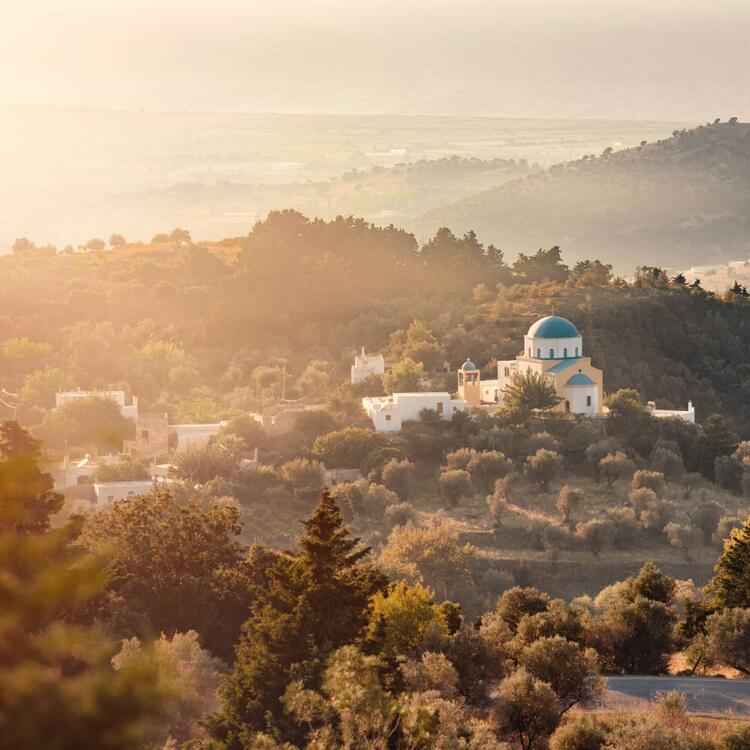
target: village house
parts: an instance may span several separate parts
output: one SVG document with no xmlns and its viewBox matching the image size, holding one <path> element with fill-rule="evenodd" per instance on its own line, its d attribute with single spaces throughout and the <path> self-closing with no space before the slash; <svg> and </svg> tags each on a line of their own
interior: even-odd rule
<svg viewBox="0 0 750 750">
<path fill-rule="evenodd" d="M 589 356 L 584 355 L 582 336 L 572 322 L 559 316 L 547 316 L 535 322 L 524 337 L 523 350 L 515 359 L 498 361 L 497 366 L 497 378 L 482 381 L 480 368 L 469 359 L 459 368 L 457 375 L 457 400 L 444 392 L 397 393 L 384 397 L 366 397 L 362 399 L 363 406 L 377 432 L 398 432 L 404 421 L 418 419 L 423 410 L 428 409 L 437 412 L 442 419 L 452 419 L 454 414 L 467 408 L 490 408 L 503 406 L 506 390 L 516 375 L 531 372 L 543 377 L 553 386 L 560 400 L 554 410 L 565 413 L 593 417 L 605 416 L 608 410 L 604 403 L 604 379 L 602 370 L 594 367 Z M 656 418 L 676 418 L 695 423 L 695 409 L 691 401 L 686 410 L 657 409 L 653 402 L 648 402 L 648 408 Z"/>
<path fill-rule="evenodd" d="M 354 364 L 351 367 L 351 383 L 354 384 L 361 382 L 372 376 L 380 376 L 384 374 L 385 370 L 385 364 L 383 355 L 367 355 L 363 346 L 360 353 L 355 358 Z"/>
<path fill-rule="evenodd" d="M 362 399 L 363 408 L 372 421 L 376 432 L 400 432 L 403 422 L 409 420 L 418 420 L 422 412 L 426 410 L 433 411 L 443 420 L 452 420 L 454 414 L 467 408 L 467 402 L 462 399 L 453 399 L 448 392 L 415 392 L 413 393 L 395 393 L 389 396 L 379 397 L 366 397 Z"/>
<path fill-rule="evenodd" d="M 72 391 L 57 392 L 55 398 L 56 408 L 69 401 L 79 399 L 95 397 L 106 398 L 113 400 L 118 406 L 122 415 L 129 419 L 135 420 L 138 415 L 138 401 L 137 397 L 133 396 L 130 404 L 126 404 L 126 395 L 124 391 L 120 390 L 76 390 Z"/>
</svg>

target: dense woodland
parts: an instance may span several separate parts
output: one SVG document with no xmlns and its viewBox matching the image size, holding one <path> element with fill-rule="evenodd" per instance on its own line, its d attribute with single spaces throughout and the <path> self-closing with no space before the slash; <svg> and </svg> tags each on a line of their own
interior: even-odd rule
<svg viewBox="0 0 750 750">
<path fill-rule="evenodd" d="M 581 712 L 601 693 L 601 674 L 750 673 L 750 523 L 746 521 L 750 490 L 749 295 L 740 285 L 716 295 L 656 267 L 642 267 L 626 282 L 598 259 L 567 266 L 557 246 L 506 262 L 502 250 L 443 229 L 421 247 L 410 233 L 346 218 L 325 223 L 288 211 L 273 213 L 244 237 L 197 245 L 183 229 L 141 245 L 117 236 L 58 254 L 20 239 L 12 256 L 1 259 L 0 320 L 2 405 L 10 418 L 0 429 L 0 553 L 6 574 L 0 592 L 0 749 L 41 745 L 61 712 L 70 724 L 53 729 L 61 748 L 96 747 L 258 750 L 344 748 L 547 748 L 737 748 L 749 741 L 746 725 L 692 721 L 675 694 L 639 715 Z M 494 360 L 515 356 L 530 322 L 553 311 L 574 320 L 583 334 L 585 351 L 604 372 L 609 416 L 596 421 L 554 414 L 555 398 L 543 381 L 517 379 L 499 412 L 471 411 L 445 423 L 428 411 L 393 437 L 375 433 L 360 408 L 362 394 L 423 388 L 455 389 L 455 370 L 468 354 L 491 377 Z M 169 487 L 82 517 L 73 514 L 44 471 L 45 452 L 118 452 L 132 429 L 111 401 L 94 397 L 51 411 L 57 389 L 121 387 L 140 398 L 141 410 L 166 410 L 173 422 L 228 421 L 217 439 L 173 454 L 174 480 Z M 361 346 L 384 353 L 392 366 L 382 378 L 351 387 L 347 381 L 352 354 Z M 292 401 L 316 406 L 295 416 L 289 432 L 267 434 L 248 412 L 279 412 Z M 646 397 L 668 407 L 697 402 L 699 425 L 651 417 Z M 103 479 L 147 478 L 148 466 L 125 454 L 102 475 Z M 321 467 L 359 469 L 361 479 L 337 485 L 321 497 Z M 242 463 L 259 449 L 259 464 Z"/>
</svg>

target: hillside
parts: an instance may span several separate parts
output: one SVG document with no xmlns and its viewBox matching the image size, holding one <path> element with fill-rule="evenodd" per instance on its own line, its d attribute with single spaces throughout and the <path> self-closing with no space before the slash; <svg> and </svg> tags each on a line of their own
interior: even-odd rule
<svg viewBox="0 0 750 750">
<path fill-rule="evenodd" d="M 618 272 L 630 273 L 636 265 L 649 263 L 677 267 L 746 257 L 750 247 L 750 123 L 729 123 L 702 126 L 691 130 L 675 132 L 671 138 L 615 152 L 607 150 L 598 157 L 586 157 L 486 191 L 432 211 L 419 221 L 419 230 L 429 232 L 440 226 L 450 226 L 455 232 L 473 228 L 488 241 L 499 245 L 509 255 L 559 243 L 571 259 L 594 257 L 613 264 Z"/>
<path fill-rule="evenodd" d="M 120 206 L 127 205 L 135 212 L 142 212 L 144 205 L 155 223 L 161 215 L 173 217 L 177 223 L 200 227 L 205 221 L 243 222 L 249 225 L 272 209 L 291 206 L 309 215 L 332 218 L 338 215 L 355 215 L 384 224 L 392 223 L 403 224 L 436 207 L 528 175 L 537 171 L 524 160 L 497 158 L 485 159 L 448 156 L 440 158 L 366 168 L 355 168 L 330 179 L 300 181 L 278 184 L 269 182 L 247 183 L 239 181 L 221 181 L 217 183 L 186 182 L 165 188 L 140 191 L 122 194 Z M 222 217 L 215 215 L 216 207 L 221 207 Z"/>
</svg>

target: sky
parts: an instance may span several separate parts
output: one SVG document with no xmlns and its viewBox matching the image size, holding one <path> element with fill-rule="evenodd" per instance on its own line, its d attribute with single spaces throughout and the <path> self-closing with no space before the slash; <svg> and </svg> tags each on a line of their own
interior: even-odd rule
<svg viewBox="0 0 750 750">
<path fill-rule="evenodd" d="M 739 0 L 457 0 L 266 0 L 0 0 L 0 107 L 45 106 L 103 109 L 256 112 L 432 114 L 543 117 L 703 120 L 733 116 L 750 119 L 750 66 L 747 62 L 747 36 L 750 29 L 750 2 Z"/>
</svg>

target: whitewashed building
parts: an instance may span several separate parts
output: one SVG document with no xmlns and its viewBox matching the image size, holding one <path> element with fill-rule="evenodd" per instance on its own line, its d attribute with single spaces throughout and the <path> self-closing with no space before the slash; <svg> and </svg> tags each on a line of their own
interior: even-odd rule
<svg viewBox="0 0 750 750">
<path fill-rule="evenodd" d="M 677 418 L 689 423 L 695 423 L 695 408 L 691 400 L 688 404 L 687 410 L 679 410 L 657 409 L 655 402 L 649 401 L 647 405 L 652 415 L 658 418 Z"/>
<path fill-rule="evenodd" d="M 463 399 L 453 399 L 448 392 L 416 392 L 412 393 L 395 393 L 389 396 L 379 397 L 366 397 L 362 399 L 363 408 L 372 421 L 376 432 L 397 432 L 401 430 L 403 422 L 410 420 L 419 420 L 422 411 L 427 410 L 434 411 L 444 420 L 452 420 L 454 413 L 466 410 L 467 404 Z"/>
<path fill-rule="evenodd" d="M 367 355 L 363 346 L 360 353 L 355 357 L 355 361 L 351 368 L 351 383 L 358 383 L 363 381 L 372 376 L 382 376 L 385 371 L 385 364 L 383 355 Z"/>
<path fill-rule="evenodd" d="M 138 401 L 137 397 L 133 396 L 130 404 L 126 404 L 126 396 L 124 391 L 120 390 L 76 390 L 56 393 L 56 408 L 67 402 L 77 399 L 81 399 L 94 397 L 105 398 L 112 400 L 116 403 L 124 417 L 135 420 L 138 415 Z"/>
<path fill-rule="evenodd" d="M 154 489 L 154 482 L 150 480 L 137 480 L 133 481 L 94 482 L 95 505 L 97 508 L 106 507 L 117 501 L 126 500 L 131 500 L 137 496 L 149 493 Z"/>
</svg>

